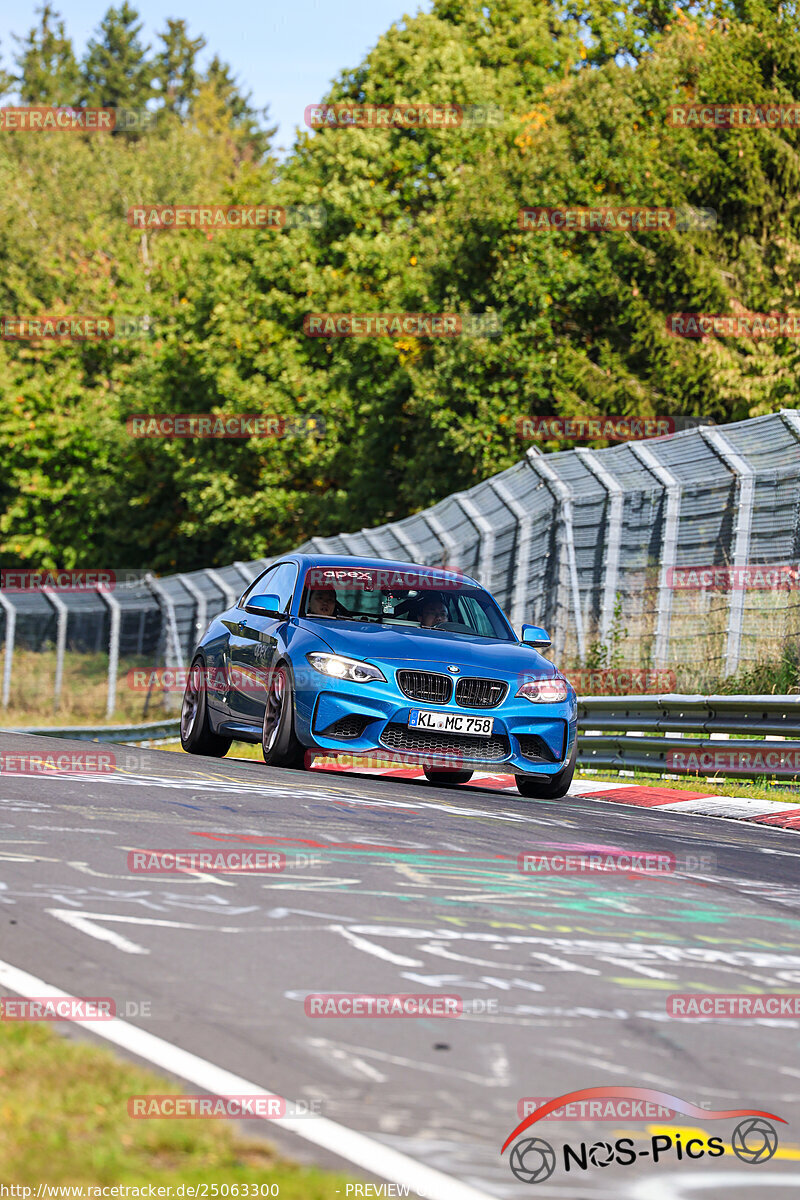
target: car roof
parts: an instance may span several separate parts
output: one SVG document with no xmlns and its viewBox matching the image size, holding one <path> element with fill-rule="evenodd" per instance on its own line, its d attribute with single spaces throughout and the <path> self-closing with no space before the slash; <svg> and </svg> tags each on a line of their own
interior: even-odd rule
<svg viewBox="0 0 800 1200">
<path fill-rule="evenodd" d="M 404 561 L 345 555 L 313 554 L 291 554 L 276 558 L 275 563 L 282 561 L 295 561 L 302 569 L 324 566 L 343 568 L 359 568 L 396 571 L 404 573 L 409 572 L 423 573 L 445 580 L 460 580 L 467 584 L 481 586 L 478 581 L 458 570 L 448 570 L 447 568 Z"/>
</svg>

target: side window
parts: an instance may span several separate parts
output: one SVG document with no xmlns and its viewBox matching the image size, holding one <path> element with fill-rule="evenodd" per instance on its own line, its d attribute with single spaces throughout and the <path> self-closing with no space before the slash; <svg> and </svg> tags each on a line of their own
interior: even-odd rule
<svg viewBox="0 0 800 1200">
<path fill-rule="evenodd" d="M 470 625 L 481 636 L 492 637 L 494 632 L 487 614 L 482 605 L 472 596 L 461 596 L 460 602 L 466 617 L 465 623 Z"/>
<path fill-rule="evenodd" d="M 265 572 L 246 588 L 239 601 L 238 607 L 244 607 L 251 595 L 261 594 L 269 592 L 273 589 L 269 586 L 279 568 L 270 566 Z"/>
<path fill-rule="evenodd" d="M 263 592 L 269 592 L 277 594 L 280 599 L 280 607 L 282 611 L 287 611 L 290 607 L 298 572 L 297 565 L 290 563 L 283 563 L 276 568 L 275 573 L 269 580 L 269 586 L 259 589 Z"/>
</svg>

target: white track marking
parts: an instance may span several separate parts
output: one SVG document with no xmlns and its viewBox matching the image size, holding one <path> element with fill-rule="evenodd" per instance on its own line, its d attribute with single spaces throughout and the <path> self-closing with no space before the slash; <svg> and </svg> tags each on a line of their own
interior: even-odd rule
<svg viewBox="0 0 800 1200">
<path fill-rule="evenodd" d="M 369 1047 L 355 1046 L 343 1042 L 338 1043 L 321 1038 L 312 1039 L 320 1049 L 326 1044 L 331 1047 L 345 1048 L 349 1054 L 358 1054 L 364 1059 L 368 1059 L 421 1072 L 427 1074 L 444 1075 L 450 1078 L 462 1079 L 486 1087 L 505 1087 L 508 1081 L 496 1077 L 492 1071 L 485 1076 L 479 1076 L 474 1073 L 431 1062 L 421 1062 L 409 1057 Z"/>
<path fill-rule="evenodd" d="M 633 963 L 628 960 L 622 960 L 606 955 L 600 955 L 599 959 L 610 964 L 618 966 L 650 978 L 665 980 L 673 980 L 677 977 L 673 974 L 663 972 L 650 967 L 646 967 L 637 963 Z"/>
<path fill-rule="evenodd" d="M 800 1185 L 800 1174 L 793 1173 L 759 1176 L 757 1182 L 750 1173 L 732 1171 L 715 1171 L 689 1178 L 686 1173 L 666 1175 L 657 1180 L 642 1180 L 633 1183 L 628 1195 L 631 1200 L 687 1200 L 692 1192 L 715 1189 L 715 1195 L 723 1196 L 726 1188 L 755 1187 L 780 1188 L 795 1191 Z"/>
<path fill-rule="evenodd" d="M 355 948 L 398 966 L 420 967 L 424 965 L 422 961 L 395 954 L 381 946 L 353 933 L 342 925 L 335 925 L 328 927 L 334 932 L 340 933 Z"/>
<path fill-rule="evenodd" d="M 555 966 L 567 972 L 575 972 L 590 975 L 599 976 L 601 972 L 593 968 L 586 967 L 580 964 L 570 962 L 561 958 L 542 952 L 532 952 L 531 957 Z"/>
<path fill-rule="evenodd" d="M 81 932 L 112 945 L 118 950 L 131 954 L 150 954 L 149 950 L 123 937 L 114 931 L 94 925 L 92 921 L 98 919 L 98 914 L 87 914 L 79 913 L 69 910 L 47 909 L 46 912 Z"/>
<path fill-rule="evenodd" d="M 307 1043 L 315 1052 L 320 1053 L 327 1063 L 331 1062 L 347 1077 L 359 1079 L 367 1078 L 374 1082 L 386 1083 L 389 1077 L 367 1062 L 362 1058 L 352 1053 L 352 1048 L 345 1048 L 332 1041 L 322 1038 L 308 1038 Z"/>
<path fill-rule="evenodd" d="M 434 1200 L 493 1200 L 490 1195 L 392 1149 L 371 1138 L 323 1117 L 315 1118 L 284 1117 L 274 1119 L 275 1124 L 334 1154 L 369 1173 L 405 1186 Z M 84 1022 L 86 1028 L 137 1057 L 214 1095 L 277 1095 L 269 1089 L 255 1084 L 117 1018 L 106 1021 Z M 71 995 L 16 967 L 0 960 L 0 985 L 28 998 L 47 996 L 54 999 L 75 999 Z"/>
<path fill-rule="evenodd" d="M 130 941 L 117 933 L 94 923 L 99 921 L 172 928 L 194 931 L 211 930 L 215 932 L 240 932 L 240 927 L 221 927 L 193 924 L 161 919 L 81 912 L 68 909 L 47 909 L 46 912 L 83 933 L 102 941 L 108 942 L 123 952 L 134 954 L 150 954 L 150 950 Z"/>
<path fill-rule="evenodd" d="M 676 802 L 657 806 L 664 811 L 681 811 L 688 815 L 698 815 L 719 816 L 736 818 L 753 817 L 772 814 L 790 806 L 784 806 L 781 802 L 765 800 L 749 797 L 729 797 L 720 795 Z"/>
</svg>

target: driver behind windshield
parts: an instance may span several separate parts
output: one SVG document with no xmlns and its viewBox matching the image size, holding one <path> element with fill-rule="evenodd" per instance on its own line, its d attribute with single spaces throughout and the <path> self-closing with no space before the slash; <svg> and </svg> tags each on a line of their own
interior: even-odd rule
<svg viewBox="0 0 800 1200">
<path fill-rule="evenodd" d="M 335 589 L 315 589 L 309 592 L 306 607 L 306 615 L 329 617 L 334 617 L 337 600 Z"/>
<path fill-rule="evenodd" d="M 422 628 L 431 628 L 438 624 L 447 620 L 447 608 L 442 596 L 436 592 L 430 592 L 425 594 L 420 610 L 420 624 Z"/>
</svg>

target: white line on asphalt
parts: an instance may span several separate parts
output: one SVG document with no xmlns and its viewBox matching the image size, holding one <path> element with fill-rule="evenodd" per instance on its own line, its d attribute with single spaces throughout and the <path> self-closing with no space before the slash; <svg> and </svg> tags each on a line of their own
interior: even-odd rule
<svg viewBox="0 0 800 1200">
<path fill-rule="evenodd" d="M 736 1171 L 714 1171 L 690 1178 L 685 1175 L 669 1174 L 658 1180 L 643 1180 L 633 1182 L 632 1189 L 628 1194 L 632 1200 L 688 1200 L 689 1194 L 698 1190 L 719 1189 L 715 1194 L 722 1195 L 725 1188 L 756 1187 L 774 1187 L 793 1190 L 800 1186 L 800 1174 L 796 1173 L 760 1176 L 756 1184 L 752 1174 Z"/>
<path fill-rule="evenodd" d="M 90 913 L 68 909 L 47 909 L 46 912 L 83 933 L 102 941 L 108 942 L 123 952 L 134 954 L 149 954 L 150 950 L 143 947 L 102 926 L 97 926 L 93 922 L 101 921 L 182 929 L 193 931 L 210 930 L 218 933 L 231 932 L 242 932 L 241 927 L 221 927 L 188 923 L 152 918 L 146 918 L 103 913 Z"/>
<path fill-rule="evenodd" d="M 392 1149 L 371 1138 L 323 1117 L 311 1118 L 274 1118 L 275 1124 L 332 1153 L 369 1173 L 405 1186 L 432 1200 L 494 1200 L 490 1195 Z M 276 1094 L 116 1017 L 111 1020 L 81 1023 L 89 1030 L 159 1068 L 191 1083 L 214 1096 L 237 1095 L 272 1096 Z M 0 985 L 28 998 L 75 999 L 71 995 L 0 959 Z"/>
<path fill-rule="evenodd" d="M 355 948 L 398 966 L 420 967 L 424 965 L 422 961 L 393 953 L 385 948 L 353 933 L 342 925 L 331 925 L 330 930 L 340 934 Z"/>
</svg>

